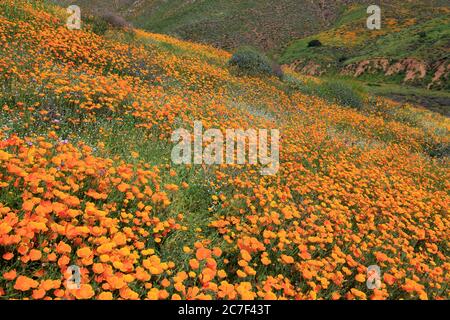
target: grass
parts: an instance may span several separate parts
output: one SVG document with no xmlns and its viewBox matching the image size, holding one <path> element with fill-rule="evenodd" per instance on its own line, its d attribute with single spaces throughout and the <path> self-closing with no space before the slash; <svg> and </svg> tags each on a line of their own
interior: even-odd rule
<svg viewBox="0 0 450 320">
<path fill-rule="evenodd" d="M 445 49 L 448 44 L 448 40 L 450 36 L 450 21 L 447 16 L 443 15 L 433 19 L 407 27 L 397 32 L 390 33 L 375 40 L 358 53 L 357 57 L 349 59 L 348 63 L 364 60 L 376 57 L 386 57 L 397 60 L 408 57 L 423 59 L 426 61 L 437 61 L 449 58 L 449 52 Z"/>
<path fill-rule="evenodd" d="M 302 82 L 292 78 L 286 80 L 289 90 L 297 90 L 305 94 L 321 97 L 331 103 L 341 104 L 340 105 L 357 109 L 362 109 L 364 105 L 364 101 L 366 93 L 363 87 L 354 81 L 346 81 L 333 78 L 328 78 L 318 83 L 310 81 Z"/>
<path fill-rule="evenodd" d="M 335 29 L 346 25 L 355 21 L 360 21 L 367 17 L 367 7 L 363 6 L 356 5 L 356 6 L 351 7 L 347 10 L 345 10 L 345 8 L 343 13 L 334 25 Z"/>
</svg>

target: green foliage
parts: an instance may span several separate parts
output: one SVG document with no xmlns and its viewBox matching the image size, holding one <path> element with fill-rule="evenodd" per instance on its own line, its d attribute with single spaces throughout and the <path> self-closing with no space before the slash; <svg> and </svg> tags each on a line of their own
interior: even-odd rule
<svg viewBox="0 0 450 320">
<path fill-rule="evenodd" d="M 335 24 L 336 28 L 353 22 L 365 19 L 367 17 L 367 13 L 366 12 L 367 6 L 363 5 L 361 6 L 357 6 L 343 12 L 341 16 L 337 21 Z"/>
<path fill-rule="evenodd" d="M 307 95 L 313 95 L 315 91 L 316 85 L 311 82 L 305 82 L 291 75 L 285 75 L 284 80 L 285 85 L 286 83 L 286 91 L 289 93 L 294 93 L 298 91 L 303 93 Z"/>
<path fill-rule="evenodd" d="M 364 96 L 365 92 L 364 88 L 354 82 L 334 79 L 330 79 L 318 84 L 314 82 L 308 81 L 303 82 L 293 77 L 286 77 L 285 82 L 287 85 L 289 92 L 295 91 L 299 91 L 307 95 L 318 96 L 332 103 L 335 103 L 344 106 L 355 108 L 359 110 L 363 109 L 364 105 Z"/>
<path fill-rule="evenodd" d="M 426 151 L 431 157 L 438 158 L 446 158 L 450 157 L 450 145 L 449 143 L 441 142 L 435 142 L 426 147 Z"/>
<path fill-rule="evenodd" d="M 344 81 L 338 80 L 328 80 L 318 86 L 316 91 L 319 96 L 326 99 L 331 102 L 340 104 L 341 105 L 358 109 L 362 109 L 364 105 L 364 99 L 362 93 L 362 89 L 356 85 Z"/>
<path fill-rule="evenodd" d="M 314 39 L 308 42 L 308 47 L 318 47 L 322 46 L 322 45 L 321 41 L 317 39 Z"/>
<path fill-rule="evenodd" d="M 388 57 L 394 59 L 399 59 L 409 57 L 413 57 L 430 61 L 436 61 L 441 59 L 448 58 L 448 40 L 450 36 L 450 31 L 448 18 L 444 16 L 439 16 L 411 26 L 407 28 L 403 28 L 400 32 L 393 32 L 379 38 L 368 46 L 361 50 L 362 56 L 359 60 L 379 56 Z"/>
<path fill-rule="evenodd" d="M 238 74 L 245 75 L 269 75 L 274 74 L 273 72 L 272 63 L 269 58 L 254 48 L 247 46 L 238 49 L 233 55 L 229 61 L 229 65 L 235 68 Z"/>
<path fill-rule="evenodd" d="M 112 28 L 129 32 L 131 31 L 131 26 L 126 20 L 119 16 L 111 13 L 106 13 L 102 15 L 91 15 L 85 18 L 85 23 L 91 27 L 92 31 L 98 35 L 105 35 L 108 30 Z"/>
<path fill-rule="evenodd" d="M 90 16 L 86 18 L 86 22 L 91 26 L 93 32 L 98 35 L 103 35 L 107 32 L 108 28 L 109 27 L 107 22 L 103 19 L 101 17 L 95 16 Z"/>
</svg>

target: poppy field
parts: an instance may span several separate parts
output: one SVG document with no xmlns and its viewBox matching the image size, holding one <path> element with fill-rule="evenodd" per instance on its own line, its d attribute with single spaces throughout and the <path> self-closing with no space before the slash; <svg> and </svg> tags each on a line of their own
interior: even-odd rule
<svg viewBox="0 0 450 320">
<path fill-rule="evenodd" d="M 66 28 L 66 11 L 45 1 L 2 0 L 0 8 L 0 299 L 223 299 L 227 300 L 280 299 L 450 299 L 449 227 L 450 175 L 448 156 L 441 154 L 450 142 L 450 119 L 421 108 L 367 95 L 363 109 L 342 106 L 297 90 L 295 84 L 323 81 L 285 69 L 285 78 L 238 76 L 226 65 L 232 54 L 216 48 L 145 31 L 109 29 L 98 35 L 88 21 L 80 31 Z M 171 160 L 171 132 L 180 128 L 192 129 L 193 121 L 201 121 L 204 128 L 263 128 L 280 130 L 280 169 L 273 176 L 261 176 L 259 165 L 174 165 Z M 367 289 L 367 268 L 374 264 L 381 268 L 381 287 Z M 69 266 L 79 266 L 81 283 L 78 289 L 68 288 Z"/>
</svg>

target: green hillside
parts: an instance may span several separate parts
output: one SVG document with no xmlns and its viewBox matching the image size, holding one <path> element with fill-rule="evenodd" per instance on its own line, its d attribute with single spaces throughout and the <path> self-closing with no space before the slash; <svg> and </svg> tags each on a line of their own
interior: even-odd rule
<svg viewBox="0 0 450 320">
<path fill-rule="evenodd" d="M 347 10 L 337 21 L 334 27 L 320 33 L 291 42 L 281 54 L 280 59 L 281 63 L 289 64 L 299 71 L 316 75 L 329 74 L 351 75 L 370 82 L 403 83 L 415 86 L 449 90 L 448 74 L 449 66 L 450 29 L 449 8 L 441 1 L 423 1 L 405 2 L 394 1 L 382 5 L 382 26 L 380 30 L 369 30 L 366 26 L 367 13 L 365 5 L 351 5 Z M 323 46 L 309 47 L 310 40 L 319 40 Z"/>
<path fill-rule="evenodd" d="M 238 0 L 199 0 L 195 1 L 177 0 L 166 1 L 160 0 L 129 1 L 125 0 L 112 1 L 98 0 L 71 0 L 64 3 L 75 3 L 81 6 L 97 12 L 116 11 L 137 26 L 154 32 L 165 33 L 186 39 L 212 44 L 222 48 L 231 49 L 243 44 L 252 44 L 266 50 L 277 50 L 289 41 L 313 34 L 332 26 L 342 11 L 342 4 L 355 1 L 341 0 L 335 1 L 331 4 L 322 1 L 300 0 L 282 0 L 278 1 L 262 0 L 250 0 L 246 1 Z"/>
</svg>

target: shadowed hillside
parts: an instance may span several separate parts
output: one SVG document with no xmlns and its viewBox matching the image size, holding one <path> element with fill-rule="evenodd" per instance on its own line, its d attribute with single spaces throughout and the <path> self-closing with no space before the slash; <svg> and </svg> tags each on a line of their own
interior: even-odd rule
<svg viewBox="0 0 450 320">
<path fill-rule="evenodd" d="M 354 2 L 350 0 L 326 1 L 296 0 L 282 0 L 278 1 L 262 0 L 252 0 L 248 1 L 236 0 L 173 0 L 169 1 L 159 0 L 143 0 L 139 1 L 121 0 L 116 1 L 94 0 L 82 0 L 78 1 L 66 1 L 66 3 L 74 3 L 97 12 L 112 10 L 122 15 L 137 26 L 156 32 L 169 34 L 186 39 L 212 44 L 217 47 L 231 49 L 243 44 L 250 44 L 255 45 L 265 50 L 277 50 L 281 46 L 292 40 L 316 33 L 332 25 L 338 18 L 343 8 L 343 4 Z"/>
</svg>

